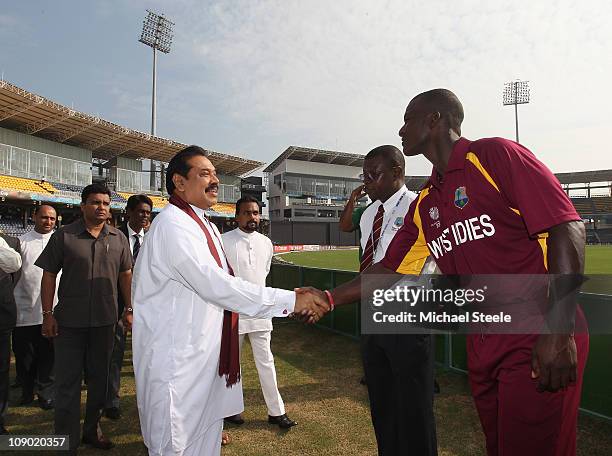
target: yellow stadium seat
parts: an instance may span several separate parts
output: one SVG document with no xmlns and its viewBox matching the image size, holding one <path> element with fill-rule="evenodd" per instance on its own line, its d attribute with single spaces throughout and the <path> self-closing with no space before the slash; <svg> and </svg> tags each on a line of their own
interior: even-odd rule
<svg viewBox="0 0 612 456">
<path fill-rule="evenodd" d="M 41 181 L 11 176 L 6 176 L 2 175 L 0 178 L 0 188 L 9 190 L 33 193 L 47 195 L 55 193 L 57 190 L 50 183 Z"/>
<path fill-rule="evenodd" d="M 218 203 L 211 208 L 211 209 L 216 212 L 227 215 L 229 215 L 233 216 L 235 213 L 235 205 L 230 203 Z"/>
<path fill-rule="evenodd" d="M 162 197 L 153 195 L 146 195 L 152 200 L 153 204 L 154 209 L 155 208 L 159 208 L 160 209 L 164 207 L 168 204 L 168 200 L 166 197 Z M 131 193 L 121 192 L 117 192 L 118 194 L 127 200 L 130 196 L 134 195 Z"/>
</svg>

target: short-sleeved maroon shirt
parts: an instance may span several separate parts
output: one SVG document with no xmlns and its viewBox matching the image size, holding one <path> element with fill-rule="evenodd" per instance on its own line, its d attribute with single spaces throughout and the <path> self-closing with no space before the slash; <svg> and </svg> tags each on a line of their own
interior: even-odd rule
<svg viewBox="0 0 612 456">
<path fill-rule="evenodd" d="M 402 228 L 397 234 L 388 249 L 382 264 L 389 269 L 405 274 L 418 273 L 427 254 L 431 253 L 443 274 L 531 274 L 546 273 L 546 231 L 555 225 L 581 219 L 556 178 L 530 151 L 519 144 L 502 138 L 485 138 L 473 142 L 461 137 L 454 145 L 445 175 L 441 178 L 434 169 L 427 184 L 410 208 Z"/>
</svg>

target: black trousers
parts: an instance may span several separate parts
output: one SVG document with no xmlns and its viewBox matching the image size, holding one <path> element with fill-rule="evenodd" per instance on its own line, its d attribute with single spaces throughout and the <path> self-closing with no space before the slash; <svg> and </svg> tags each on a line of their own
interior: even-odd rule
<svg viewBox="0 0 612 456">
<path fill-rule="evenodd" d="M 364 335 L 362 339 L 362 357 L 370 402 L 371 414 L 380 456 L 432 456 L 437 455 L 437 447 L 436 430 L 433 409 L 434 383 L 434 366 L 433 337 L 429 335 Z"/>
<path fill-rule="evenodd" d="M 4 426 L 4 417 L 8 407 L 9 385 L 10 350 L 11 329 L 0 329 L 0 426 Z"/>
<path fill-rule="evenodd" d="M 62 435 L 68 435 L 70 439 L 70 449 L 76 449 L 80 442 L 80 411 L 81 383 L 84 366 L 87 365 L 87 396 L 85 417 L 83 427 L 83 435 L 94 437 L 101 434 L 99 423 L 105 401 L 110 360 L 113 347 L 113 339 L 115 332 L 115 325 L 86 328 L 72 328 L 60 326 L 58 330 L 59 334 L 54 340 L 55 354 L 56 389 L 55 408 L 55 434 Z"/>
<path fill-rule="evenodd" d="M 120 406 L 119 394 L 120 388 L 121 372 L 124 356 L 126 337 L 124 330 L 124 326 L 121 320 L 119 320 L 116 326 L 114 338 L 114 344 L 111 358 L 107 394 L 105 408 L 119 408 Z"/>
<path fill-rule="evenodd" d="M 41 335 L 41 329 L 42 325 L 27 326 L 17 327 L 13 329 L 13 351 L 15 355 L 16 367 L 24 395 L 31 394 L 37 389 L 39 398 L 46 400 L 54 398 L 54 380 L 53 376 L 54 356 L 54 351 L 52 342 Z"/>
</svg>

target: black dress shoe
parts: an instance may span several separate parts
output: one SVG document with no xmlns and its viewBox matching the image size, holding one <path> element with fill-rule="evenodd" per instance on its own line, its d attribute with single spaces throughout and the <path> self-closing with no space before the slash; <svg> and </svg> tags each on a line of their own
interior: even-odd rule
<svg viewBox="0 0 612 456">
<path fill-rule="evenodd" d="M 9 434 L 8 430 L 2 425 L 0 425 L 0 435 L 4 435 Z"/>
<path fill-rule="evenodd" d="M 85 444 L 91 445 L 92 447 L 104 450 L 109 450 L 113 448 L 114 444 L 108 439 L 102 435 L 99 437 L 95 436 L 93 437 L 83 436 L 82 441 Z"/>
<path fill-rule="evenodd" d="M 52 399 L 44 399 L 39 397 L 38 400 L 38 404 L 41 409 L 46 410 L 50 410 L 54 408 L 54 400 Z"/>
<path fill-rule="evenodd" d="M 241 425 L 244 424 L 244 420 L 241 415 L 242 414 L 235 414 L 237 415 L 230 416 L 225 418 L 224 420 L 229 423 L 237 425 Z"/>
<path fill-rule="evenodd" d="M 282 414 L 284 415 L 276 416 L 268 416 L 268 423 L 277 425 L 281 428 L 284 429 L 288 429 L 298 424 L 298 423 L 290 419 L 287 415 L 288 414 Z"/>
<path fill-rule="evenodd" d="M 113 407 L 109 408 L 104 409 L 104 416 L 112 420 L 117 420 L 121 418 L 121 412 L 119 408 L 117 407 Z"/>
</svg>

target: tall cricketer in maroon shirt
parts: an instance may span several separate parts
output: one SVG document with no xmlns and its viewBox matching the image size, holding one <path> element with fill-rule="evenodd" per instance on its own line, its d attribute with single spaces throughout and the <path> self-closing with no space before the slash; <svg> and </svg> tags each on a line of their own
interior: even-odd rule
<svg viewBox="0 0 612 456">
<path fill-rule="evenodd" d="M 473 142 L 461 137 L 454 145 L 445 174 L 441 177 L 434 168 L 430 179 L 410 208 L 403 226 L 390 245 L 382 263 L 386 268 L 405 274 L 418 274 L 428 254 L 432 254 L 443 274 L 546 274 L 546 231 L 554 226 L 581 219 L 556 178 L 529 150 L 517 143 L 500 138 L 485 138 Z M 472 391 L 484 431 L 489 455 L 575 455 L 576 424 L 583 373 L 588 352 L 588 335 L 584 332 L 575 336 L 578 353 L 578 379 L 575 385 L 555 393 L 536 392 L 537 379 L 531 378 L 531 351 L 538 335 L 470 335 L 467 339 L 468 361 Z M 583 313 L 578 309 L 576 327 L 585 327 Z"/>
</svg>

